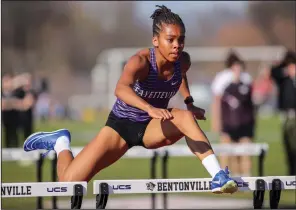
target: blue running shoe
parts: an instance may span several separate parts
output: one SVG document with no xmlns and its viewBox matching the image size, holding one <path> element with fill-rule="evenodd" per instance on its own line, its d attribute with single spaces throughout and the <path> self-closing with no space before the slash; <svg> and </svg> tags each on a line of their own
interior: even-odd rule
<svg viewBox="0 0 296 210">
<path fill-rule="evenodd" d="M 237 191 L 238 189 L 237 183 L 232 179 L 229 176 L 229 174 L 228 167 L 226 167 L 225 171 L 223 170 L 220 171 L 216 174 L 211 183 L 211 188 L 212 192 L 218 194 L 227 193 L 231 193 L 231 194 Z"/>
<path fill-rule="evenodd" d="M 66 129 L 61 129 L 59 130 L 58 130 L 50 132 L 38 132 L 34 133 L 28 137 L 25 141 L 23 147 L 25 152 L 26 151 L 27 152 L 40 149 L 49 150 L 41 156 L 45 157 L 51 150 L 54 150 L 54 147 L 58 138 L 62 136 L 67 136 L 71 142 L 71 137 L 70 132 Z"/>
</svg>

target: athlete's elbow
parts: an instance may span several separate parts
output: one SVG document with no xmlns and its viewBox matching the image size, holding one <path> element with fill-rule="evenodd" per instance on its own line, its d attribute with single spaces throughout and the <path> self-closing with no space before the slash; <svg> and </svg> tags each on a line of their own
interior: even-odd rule
<svg viewBox="0 0 296 210">
<path fill-rule="evenodd" d="M 118 98 L 122 95 L 121 94 L 122 90 L 121 92 L 122 89 L 117 85 L 115 89 L 114 95 Z"/>
<path fill-rule="evenodd" d="M 125 91 L 127 87 L 128 89 L 128 86 L 120 84 L 118 84 L 115 89 L 115 92 L 114 93 L 117 98 L 120 98 L 127 92 Z"/>
</svg>

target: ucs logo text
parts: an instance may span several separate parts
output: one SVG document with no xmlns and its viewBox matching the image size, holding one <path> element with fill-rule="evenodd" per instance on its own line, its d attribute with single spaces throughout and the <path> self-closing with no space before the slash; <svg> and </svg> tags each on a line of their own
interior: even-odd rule
<svg viewBox="0 0 296 210">
<path fill-rule="evenodd" d="M 296 181 L 289 181 L 291 182 L 286 181 L 286 186 L 296 186 Z"/>
<path fill-rule="evenodd" d="M 67 187 L 54 187 L 52 188 L 47 188 L 47 192 L 67 192 Z"/>
<path fill-rule="evenodd" d="M 237 181 L 235 180 L 236 183 L 238 187 L 249 187 L 249 182 L 245 182 Z"/>
<path fill-rule="evenodd" d="M 112 186 L 113 190 L 131 190 L 131 185 L 114 185 Z"/>
</svg>

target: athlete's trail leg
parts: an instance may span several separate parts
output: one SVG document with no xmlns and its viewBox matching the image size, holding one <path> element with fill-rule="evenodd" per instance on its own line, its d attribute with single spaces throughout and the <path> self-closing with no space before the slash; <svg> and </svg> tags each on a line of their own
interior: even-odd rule
<svg viewBox="0 0 296 210">
<path fill-rule="evenodd" d="M 60 181 L 62 176 L 65 172 L 65 171 L 73 160 L 74 158 L 72 154 L 73 153 L 68 150 L 64 150 L 60 152 L 58 156 L 57 165 L 57 174 Z"/>
<path fill-rule="evenodd" d="M 100 132 L 90 143 L 86 145 L 80 153 L 74 158 L 69 150 L 65 150 L 60 153 L 58 157 L 58 161 L 57 166 L 59 181 L 88 181 L 97 173 L 101 170 L 115 162 L 127 152 L 128 148 L 126 143 L 112 128 L 108 127 L 104 127 Z"/>
</svg>

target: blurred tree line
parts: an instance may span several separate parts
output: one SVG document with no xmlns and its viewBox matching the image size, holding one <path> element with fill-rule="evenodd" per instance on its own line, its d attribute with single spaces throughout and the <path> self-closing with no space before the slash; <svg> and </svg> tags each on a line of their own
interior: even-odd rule
<svg viewBox="0 0 296 210">
<path fill-rule="evenodd" d="M 262 31 L 265 38 L 268 44 L 273 45 L 279 45 L 281 44 L 289 48 L 295 48 L 295 43 L 296 11 L 296 1 L 270 1 L 266 2 L 262 1 L 255 1 L 249 3 L 248 11 L 251 19 L 254 24 Z"/>
<path fill-rule="evenodd" d="M 74 73 L 89 74 L 96 61 L 96 57 L 103 49 L 113 47 L 144 46 L 150 44 L 150 34 L 143 30 L 137 30 L 137 28 L 133 23 L 133 2 L 117 2 L 118 11 L 116 15 L 118 22 L 117 26 L 113 32 L 109 33 L 100 27 L 100 21 L 89 17 L 77 2 L 39 1 L 2 1 L 2 69 L 5 71 L 39 71 L 49 71 L 61 69 L 63 67 Z M 248 16 L 251 23 L 252 27 L 244 29 L 243 34 L 238 32 L 242 37 L 247 36 L 249 31 L 250 35 L 255 28 L 259 32 L 266 45 L 283 45 L 290 48 L 295 48 L 295 1 L 278 1 L 272 2 L 256 1 L 248 3 Z M 212 40 L 206 40 L 205 36 L 203 39 L 198 38 L 195 43 L 189 43 L 197 46 L 202 43 L 216 43 Z M 230 43 L 223 42 L 223 36 L 229 36 L 228 33 L 218 33 L 215 39 L 222 39 L 221 45 Z M 242 38 L 238 44 L 244 45 Z M 212 18 L 217 18 L 213 13 Z M 102 15 L 97 17 L 104 18 Z M 230 27 L 226 30 L 231 31 Z"/>
<path fill-rule="evenodd" d="M 71 7 L 65 2 L 28 1 L 22 2 L 15 1 L 11 2 L 6 1 L 2 3 L 2 52 L 3 58 L 2 60 L 4 69 L 13 70 L 10 68 L 18 69 L 27 67 L 26 71 L 30 71 L 39 69 L 48 70 L 48 66 L 52 66 L 52 69 L 58 68 L 58 66 L 65 64 L 69 66 L 72 70 L 85 69 L 91 68 L 94 64 L 98 52 L 92 46 L 87 44 L 92 43 L 96 43 L 100 35 L 98 27 L 94 27 L 94 23 L 89 22 L 79 11 L 79 8 Z M 92 33 L 87 33 L 91 27 Z M 83 23 L 88 21 L 88 25 Z M 16 65 L 15 61 L 18 61 Z"/>
</svg>

